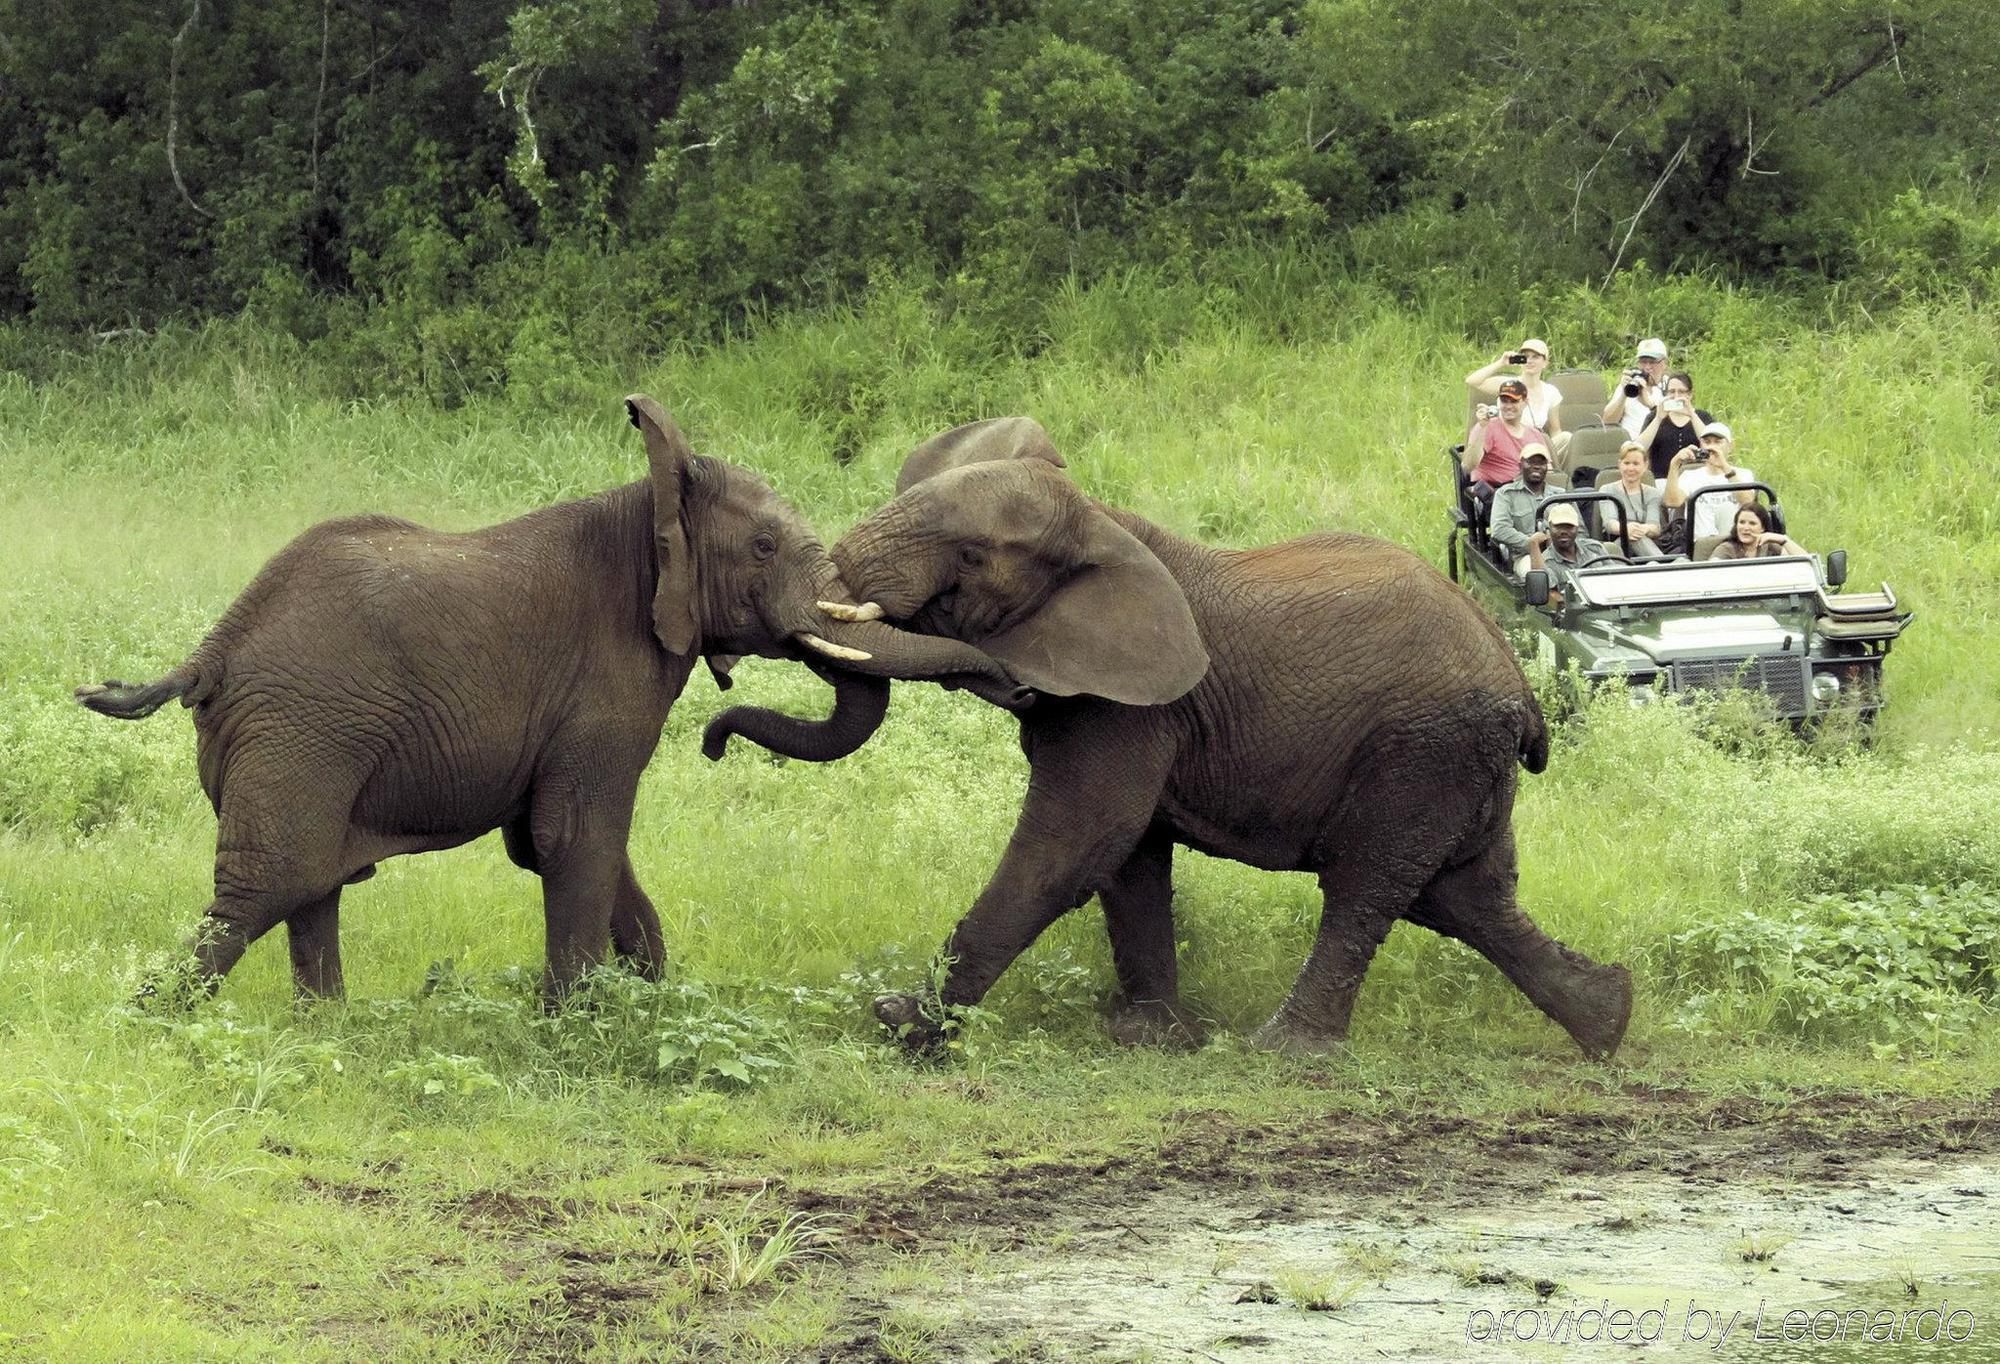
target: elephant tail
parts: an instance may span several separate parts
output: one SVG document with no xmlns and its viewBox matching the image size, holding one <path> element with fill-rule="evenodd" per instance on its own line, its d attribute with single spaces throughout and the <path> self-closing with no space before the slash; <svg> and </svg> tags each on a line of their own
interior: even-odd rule
<svg viewBox="0 0 2000 1364">
<path fill-rule="evenodd" d="M 150 684 L 131 684 L 115 681 L 78 686 L 74 691 L 75 698 L 86 707 L 99 713 L 126 720 L 140 719 L 152 714 L 169 700 L 180 698 L 187 704 L 193 704 L 195 698 L 190 697 L 200 679 L 200 672 L 191 661 Z"/>
<path fill-rule="evenodd" d="M 1550 743 L 1548 729 L 1538 701 L 1530 690 L 1525 696 L 1525 710 L 1524 721 L 1517 742 L 1517 749 L 1521 763 L 1531 774 L 1540 774 L 1548 765 Z"/>
</svg>

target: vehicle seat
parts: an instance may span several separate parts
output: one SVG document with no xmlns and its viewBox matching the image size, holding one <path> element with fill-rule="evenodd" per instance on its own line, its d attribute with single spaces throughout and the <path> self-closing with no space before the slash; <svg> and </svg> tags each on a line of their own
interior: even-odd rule
<svg viewBox="0 0 2000 1364">
<path fill-rule="evenodd" d="M 1702 562 L 1711 558 L 1716 548 L 1728 538 L 1726 535 L 1700 536 L 1694 543 L 1691 559 L 1695 562 Z"/>
<path fill-rule="evenodd" d="M 1565 430 L 1574 429 L 1570 424 L 1570 408 L 1589 407 L 1591 419 L 1601 419 L 1601 413 L 1609 398 L 1609 390 L 1602 375 L 1594 370 L 1573 368 L 1543 375 L 1546 382 L 1551 383 L 1562 393 L 1564 401 L 1560 409 Z"/>
</svg>

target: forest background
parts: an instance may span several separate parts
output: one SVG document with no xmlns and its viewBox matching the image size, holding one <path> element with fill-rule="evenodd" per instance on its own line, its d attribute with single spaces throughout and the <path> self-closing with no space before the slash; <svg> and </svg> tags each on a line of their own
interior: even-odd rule
<svg viewBox="0 0 2000 1364">
<path fill-rule="evenodd" d="M 947 1358 L 962 1326 L 884 1318 L 870 1232 L 803 1217 L 802 1188 L 866 1210 L 933 1182 L 1112 1164 L 1139 1180 L 1190 1133 L 1275 1152 L 1302 1132 L 1469 1131 L 1475 1154 L 1554 1120 L 1632 1134 L 1764 1126 L 1974 1147 L 1996 1127 L 2000 790 L 2000 516 L 1989 456 L 2000 381 L 2000 203 L 1993 190 L 2000 11 L 1987 5 L 1696 0 L 1683 6 L 1324 3 L 424 3 L 0 0 L 0 907 L 0 1352 L 42 1357 L 816 1357 L 865 1318 L 887 1358 Z M 700 682 L 678 704 L 641 793 L 633 857 L 665 920 L 675 972 L 660 986 L 609 976 L 586 1008 L 544 1017 L 534 1002 L 539 897 L 491 843 L 392 863 L 346 901 L 349 1006 L 295 1014 L 276 941 L 253 948 L 215 1003 L 179 1019 L 126 1007 L 207 902 L 214 843 L 182 712 L 121 726 L 75 708 L 70 685 L 172 667 L 274 550 L 317 518 L 370 509 L 463 529 L 642 474 L 620 397 L 656 393 L 703 448 L 759 470 L 831 537 L 885 498 L 907 449 L 946 425 L 1016 411 L 1042 419 L 1087 490 L 1210 543 L 1247 546 L 1330 525 L 1390 536 L 1442 563 L 1445 446 L 1463 433 L 1463 374 L 1534 333 L 1566 364 L 1614 371 L 1642 335 L 1666 336 L 1813 548 L 1848 547 L 1860 584 L 1887 577 L 1920 615 L 1888 664 L 1891 703 L 1876 743 L 1801 744 L 1732 706 L 1634 708 L 1613 692 L 1561 727 L 1550 772 L 1521 783 L 1522 897 L 1542 924 L 1639 981 L 1639 1010 L 1619 1068 L 1589 1067 L 1484 961 L 1433 935 L 1399 928 L 1370 972 L 1350 1053 L 1325 1064 L 1254 1055 L 1238 1039 L 1276 1006 L 1310 943 L 1320 903 L 1311 882 L 1185 855 L 1175 865 L 1185 981 L 1219 1037 L 1192 1057 L 1114 1051 L 1094 1015 L 1113 978 L 1095 914 L 1070 914 L 970 1020 L 952 1067 L 914 1070 L 876 1042 L 868 995 L 911 983 L 997 858 L 1025 778 L 1010 721 L 962 695 L 901 686 L 883 733 L 842 764 L 703 763 L 696 739 L 720 699 Z M 730 698 L 820 708 L 825 689 L 795 666 L 752 661 Z M 942 1273 L 928 1243 L 901 1275 Z"/>
</svg>

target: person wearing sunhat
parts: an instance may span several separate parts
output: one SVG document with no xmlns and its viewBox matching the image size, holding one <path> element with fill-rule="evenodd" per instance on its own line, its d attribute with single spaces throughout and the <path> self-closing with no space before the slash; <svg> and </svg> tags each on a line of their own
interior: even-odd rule
<svg viewBox="0 0 2000 1364">
<path fill-rule="evenodd" d="M 1544 569 L 1550 573 L 1551 601 L 1556 603 L 1575 570 L 1597 558 L 1612 554 L 1605 544 L 1582 534 L 1582 518 L 1576 503 L 1560 502 L 1549 507 L 1546 518 L 1547 530 L 1535 532 L 1528 540 L 1530 569 Z"/>
<path fill-rule="evenodd" d="M 1621 424 L 1631 438 L 1638 439 L 1662 400 L 1669 353 L 1664 341 L 1654 336 L 1641 340 L 1636 349 L 1635 365 L 1621 376 L 1601 414 L 1604 422 Z"/>
<path fill-rule="evenodd" d="M 1474 399 L 1497 395 L 1502 381 L 1499 371 L 1512 365 L 1521 371 L 1517 378 L 1524 386 L 1524 417 L 1529 425 L 1546 434 L 1553 453 L 1559 457 L 1569 438 L 1561 428 L 1559 407 L 1563 399 L 1560 390 L 1542 377 L 1551 364 L 1551 354 L 1546 341 L 1530 337 L 1512 351 L 1504 353 L 1492 362 L 1466 376 L 1466 383 Z"/>
<path fill-rule="evenodd" d="M 1536 440 L 1522 448 L 1518 477 L 1495 491 L 1488 521 L 1488 531 L 1491 542 L 1504 554 L 1516 578 L 1524 576 L 1530 564 L 1529 542 L 1535 530 L 1540 500 L 1550 492 L 1547 482 L 1550 460 L 1546 445 Z"/>
</svg>

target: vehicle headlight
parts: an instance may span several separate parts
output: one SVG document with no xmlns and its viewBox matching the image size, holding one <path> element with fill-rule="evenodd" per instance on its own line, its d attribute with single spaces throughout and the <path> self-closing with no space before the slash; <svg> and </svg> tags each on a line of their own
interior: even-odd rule
<svg viewBox="0 0 2000 1364">
<path fill-rule="evenodd" d="M 1811 690 L 1814 700 L 1821 704 L 1830 704 L 1837 699 L 1841 691 L 1841 684 L 1839 678 L 1831 672 L 1819 672 L 1812 677 Z"/>
</svg>

